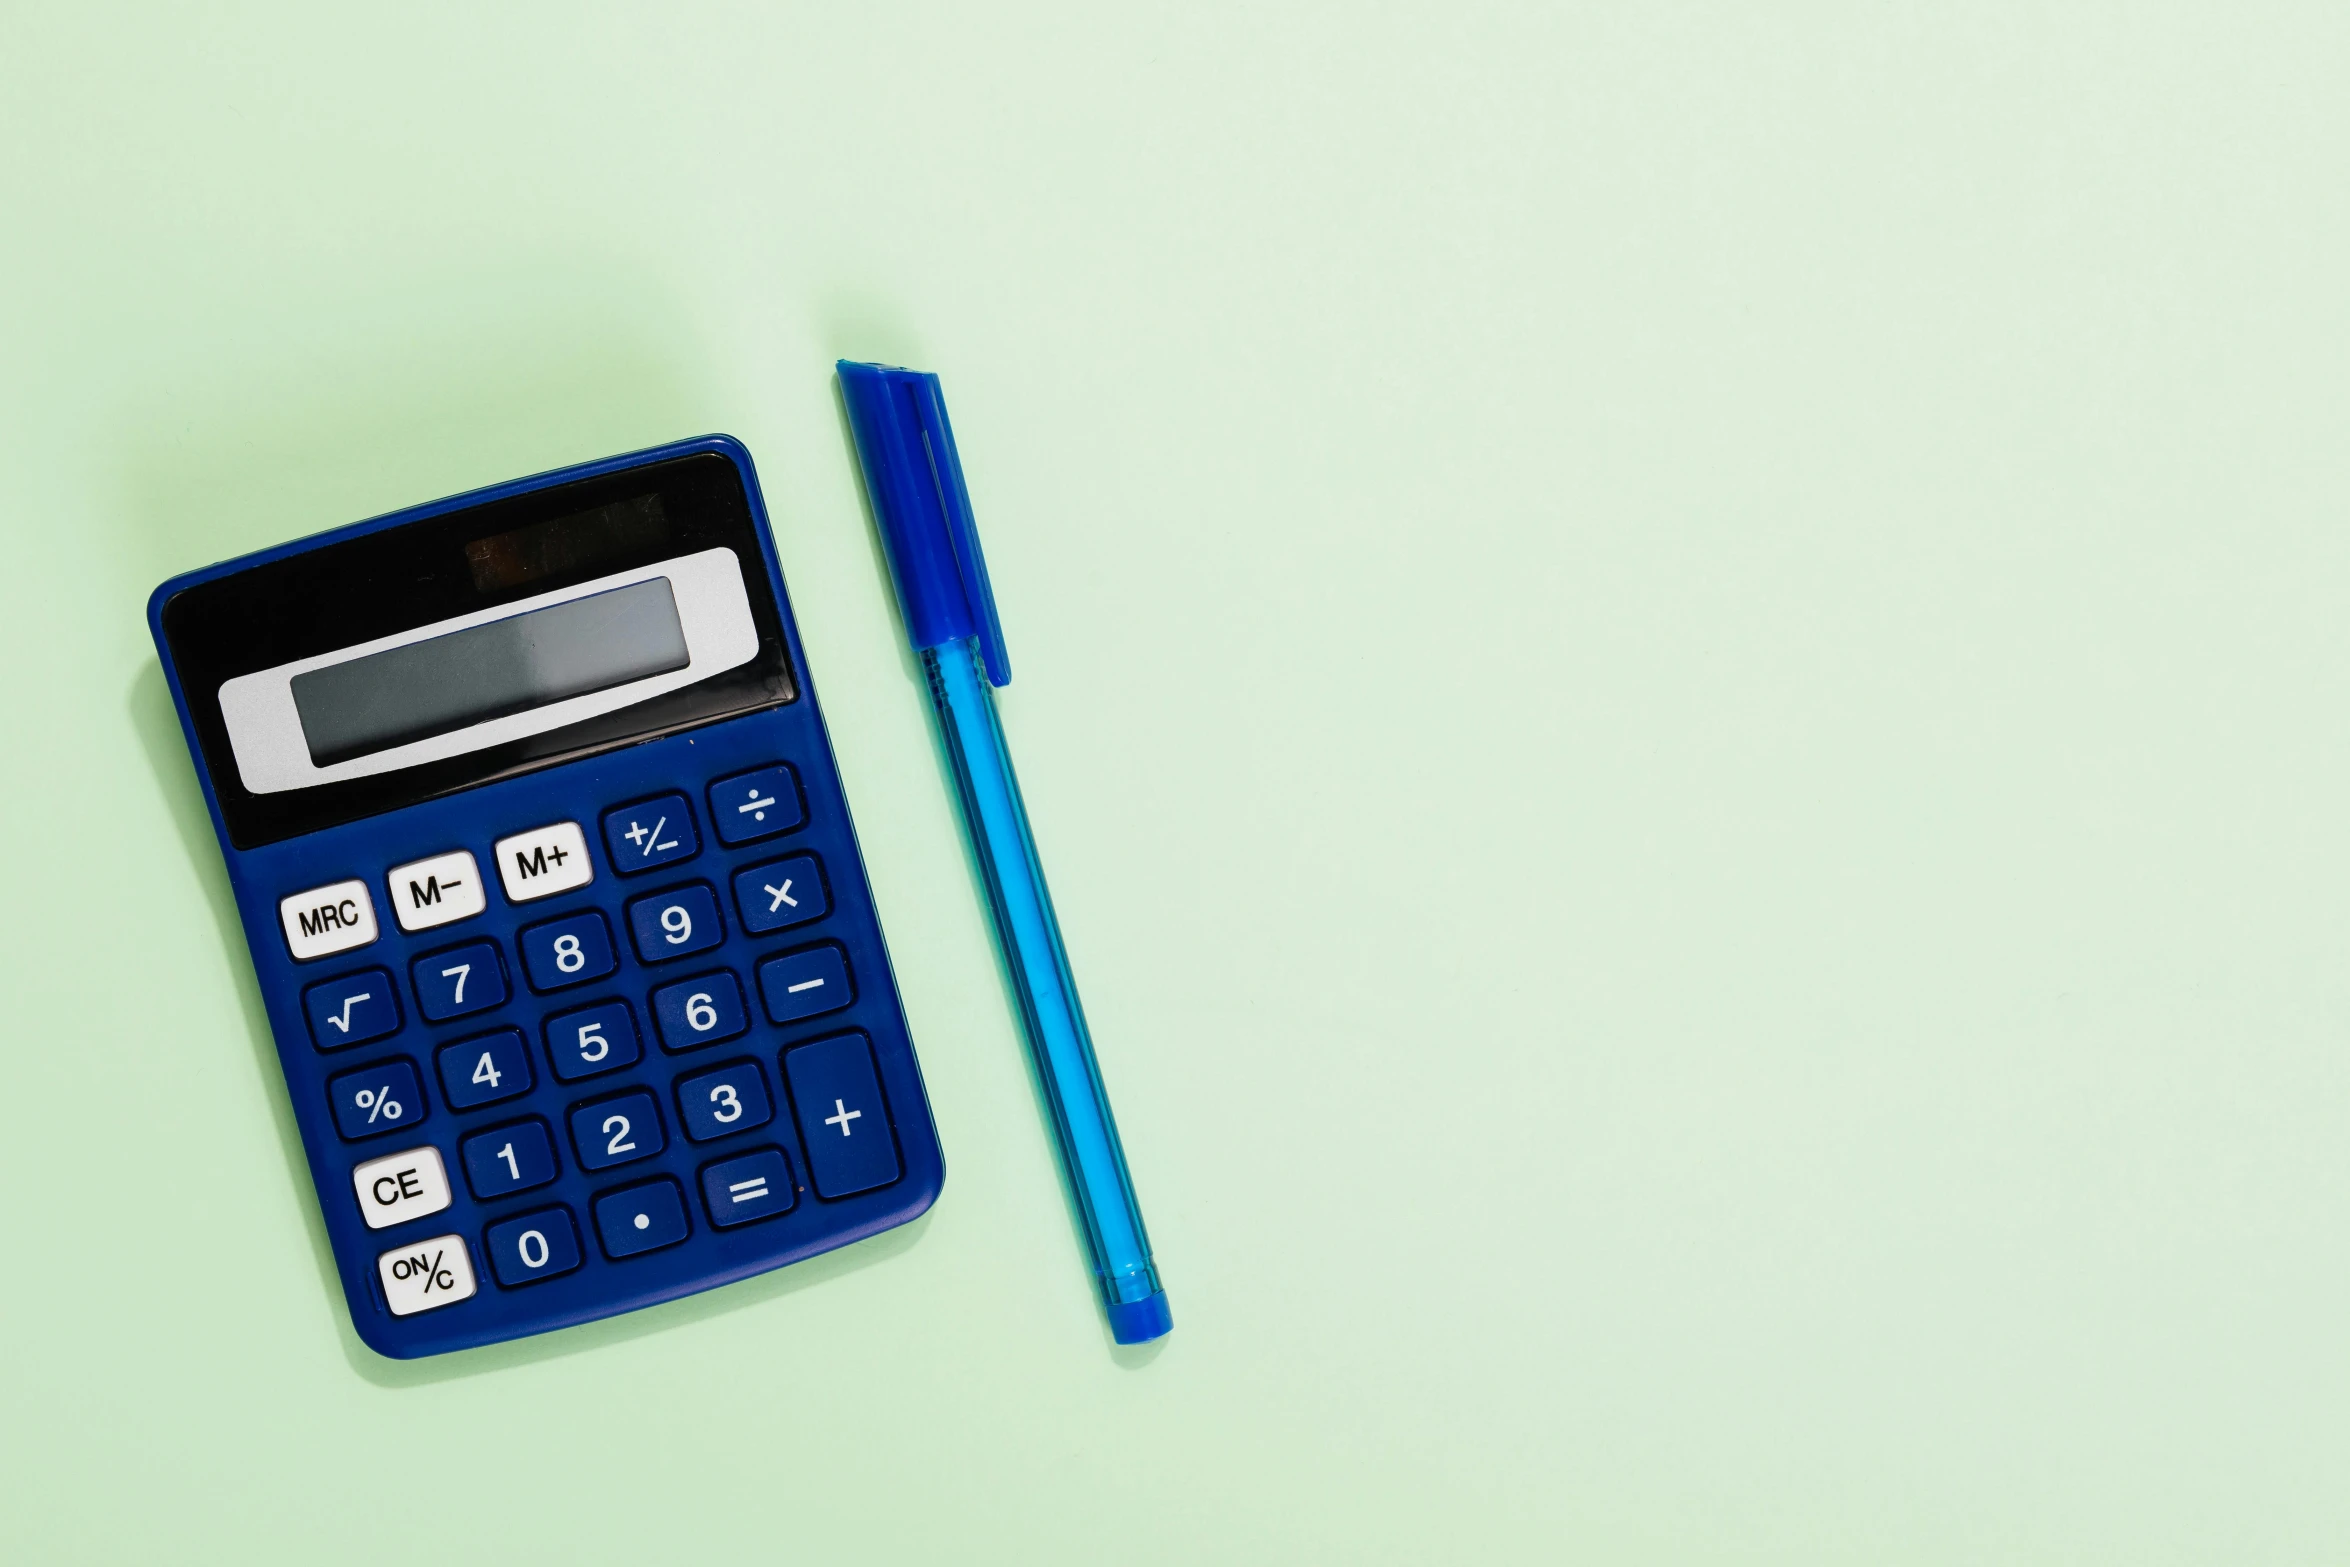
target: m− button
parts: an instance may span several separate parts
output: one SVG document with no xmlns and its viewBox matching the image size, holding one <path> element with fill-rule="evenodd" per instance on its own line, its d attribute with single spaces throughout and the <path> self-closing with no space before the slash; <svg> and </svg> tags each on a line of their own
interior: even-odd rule
<svg viewBox="0 0 2350 1567">
<path fill-rule="evenodd" d="M 395 914 L 402 931 L 413 932 L 437 927 L 483 913 L 487 900 L 476 862 L 470 851 L 458 850 L 392 868 L 387 874 Z"/>
<path fill-rule="evenodd" d="M 353 1170 L 353 1184 L 364 1219 L 369 1229 L 379 1229 L 441 1211 L 451 1205 L 452 1195 L 441 1154 L 428 1144 L 365 1162 Z"/>
<path fill-rule="evenodd" d="M 281 924 L 294 960 L 306 961 L 372 944 L 379 933 L 367 883 L 359 880 L 348 880 L 300 892 L 280 900 Z"/>
</svg>

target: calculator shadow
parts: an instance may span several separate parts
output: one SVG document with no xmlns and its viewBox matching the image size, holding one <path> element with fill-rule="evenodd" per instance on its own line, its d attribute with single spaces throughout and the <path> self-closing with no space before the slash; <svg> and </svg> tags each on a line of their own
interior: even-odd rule
<svg viewBox="0 0 2350 1567">
<path fill-rule="evenodd" d="M 256 1073 L 263 1085 L 291 1189 L 306 1195 L 300 1205 L 324 1305 L 346 1359 L 356 1373 L 377 1386 L 406 1388 L 556 1359 L 758 1305 L 890 1259 L 915 1245 L 930 1223 L 928 1215 L 867 1240 L 771 1273 L 655 1307 L 535 1337 L 417 1361 L 398 1361 L 379 1356 L 359 1339 L 345 1311 L 342 1284 L 315 1200 L 306 1157 L 283 1084 L 275 1047 L 245 942 L 243 928 L 175 709 L 160 665 L 149 664 L 132 680 L 127 699 L 128 716 L 209 910 L 225 968 L 234 979 Z"/>
</svg>

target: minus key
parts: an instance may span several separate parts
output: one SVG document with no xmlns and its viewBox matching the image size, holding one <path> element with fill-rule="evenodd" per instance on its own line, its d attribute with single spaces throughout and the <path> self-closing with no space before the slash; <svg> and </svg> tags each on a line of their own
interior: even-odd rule
<svg viewBox="0 0 2350 1567">
<path fill-rule="evenodd" d="M 760 963 L 756 973 L 769 1020 L 781 1024 L 833 1011 L 851 1004 L 854 994 L 844 953 L 839 947 L 827 944 L 781 955 Z"/>
</svg>

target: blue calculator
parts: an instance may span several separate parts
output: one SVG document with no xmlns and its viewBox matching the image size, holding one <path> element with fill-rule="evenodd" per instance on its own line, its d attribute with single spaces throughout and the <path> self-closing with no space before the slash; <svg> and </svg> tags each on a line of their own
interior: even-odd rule
<svg viewBox="0 0 2350 1567">
<path fill-rule="evenodd" d="M 217 830 L 353 1323 L 370 1348 L 402 1359 L 483 1345 L 640 1308 L 769 1270 L 913 1220 L 940 1192 L 943 1160 L 853 829 L 746 450 L 715 436 L 556 472 L 361 523 L 174 578 L 152 595 L 149 620 Z"/>
</svg>

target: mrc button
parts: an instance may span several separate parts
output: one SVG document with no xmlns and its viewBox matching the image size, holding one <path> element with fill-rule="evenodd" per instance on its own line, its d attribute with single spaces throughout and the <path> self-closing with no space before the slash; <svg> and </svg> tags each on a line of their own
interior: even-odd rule
<svg viewBox="0 0 2350 1567">
<path fill-rule="evenodd" d="M 378 939 L 377 921 L 366 882 L 354 879 L 311 889 L 280 900 L 281 923 L 294 960 L 306 961 L 367 945 Z"/>
</svg>

